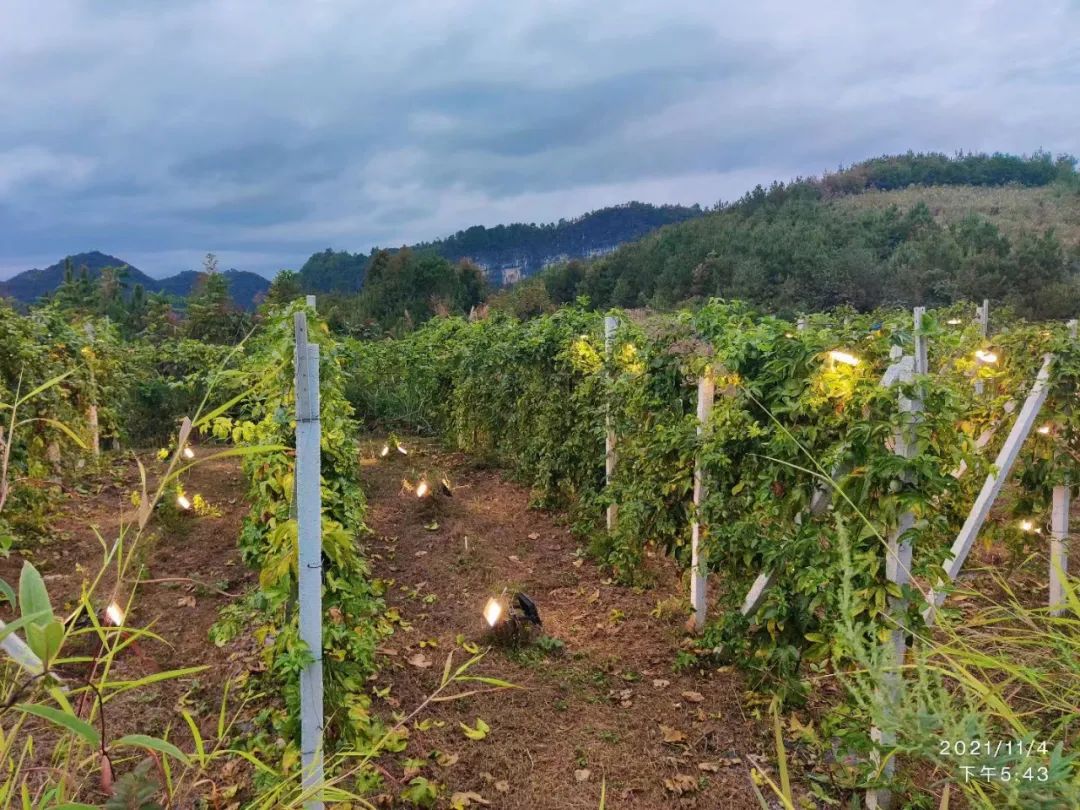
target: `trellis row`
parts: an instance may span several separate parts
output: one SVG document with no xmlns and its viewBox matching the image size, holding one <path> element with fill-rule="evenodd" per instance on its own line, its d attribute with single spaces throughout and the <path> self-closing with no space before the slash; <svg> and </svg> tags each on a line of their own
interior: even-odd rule
<svg viewBox="0 0 1080 810">
<path fill-rule="evenodd" d="M 935 611 L 945 598 L 941 588 L 957 576 L 1034 423 L 1048 393 L 1048 379 L 1053 356 L 1047 355 L 1032 388 L 986 481 L 952 547 L 950 559 L 943 565 L 945 576 L 930 593 L 930 603 L 922 615 L 932 624 Z M 705 528 L 700 520 L 700 510 L 705 498 L 706 485 L 699 457 L 695 463 L 691 555 L 691 604 L 695 629 L 702 629 L 707 615 L 707 568 L 703 546 Z M 1067 547 L 1070 486 L 1061 484 L 1054 489 L 1051 529 L 1049 605 L 1059 615 L 1064 606 L 1064 580 L 1067 573 Z M 881 384 L 889 386 L 898 381 L 910 381 L 915 374 L 929 374 L 927 341 L 921 330 L 925 307 L 914 309 L 915 331 L 915 355 L 910 357 L 894 356 L 897 361 L 886 372 Z M 891 539 L 886 572 L 890 580 L 902 584 L 907 581 L 910 564 L 910 544 L 898 540 L 908 529 L 903 528 Z M 755 614 L 781 573 L 775 569 L 760 573 L 746 595 L 740 610 L 745 617 Z M 697 435 L 704 436 L 712 410 L 715 387 L 710 372 L 698 379 L 697 413 Z M 614 432 L 608 415 L 605 461 L 606 482 L 610 485 L 617 457 Z M 831 487 L 821 486 L 816 489 L 806 513 L 820 515 L 831 503 Z M 610 360 L 618 319 L 608 315 L 605 319 L 605 349 Z M 985 300 L 975 313 L 982 335 L 988 334 L 989 302 Z M 997 427 L 993 425 L 977 438 L 976 448 L 981 449 L 990 442 Z M 921 407 L 921 402 L 901 398 L 901 411 L 916 413 Z M 897 436 L 895 442 L 904 455 L 914 452 L 914 443 Z M 614 528 L 618 506 L 613 504 L 608 507 L 607 522 L 610 531 Z M 1077 321 L 1069 321 L 1070 335 L 1076 337 Z M 960 478 L 967 468 L 965 463 L 951 474 Z M 1007 414 L 1015 411 L 1015 403 L 1010 401 L 1003 408 Z M 798 329 L 806 329 L 806 319 L 799 318 Z M 834 482 L 844 471 L 837 468 L 832 475 Z"/>
</svg>

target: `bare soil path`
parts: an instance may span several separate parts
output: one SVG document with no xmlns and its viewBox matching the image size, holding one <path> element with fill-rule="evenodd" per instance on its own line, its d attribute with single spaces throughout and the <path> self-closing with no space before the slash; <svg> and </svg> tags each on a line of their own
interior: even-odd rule
<svg viewBox="0 0 1080 810">
<path fill-rule="evenodd" d="M 638 590 L 616 585 L 593 562 L 580 556 L 576 542 L 558 516 L 529 508 L 529 491 L 459 454 L 443 452 L 431 443 L 406 442 L 410 454 L 377 458 L 382 441 L 374 439 L 361 447 L 363 484 L 369 500 L 369 552 L 376 575 L 391 582 L 385 598 L 401 614 L 402 626 L 386 644 L 377 688 L 390 687 L 389 704 L 405 712 L 420 704 L 438 685 L 447 653 L 454 650 L 457 663 L 469 658 L 461 643 L 489 644 L 481 614 L 488 597 L 519 589 L 535 599 L 543 620 L 543 635 L 562 643 L 534 643 L 516 650 L 495 646 L 478 665 L 478 674 L 505 679 L 523 688 L 437 704 L 411 730 L 408 755 L 418 761 L 404 774 L 398 760 L 385 762 L 395 797 L 415 775 L 440 783 L 446 794 L 473 792 L 501 810 L 567 810 L 599 807 L 602 781 L 606 781 L 607 808 L 758 808 L 743 761 L 770 763 L 771 739 L 767 730 L 744 713 L 741 680 L 732 670 L 676 672 L 672 666 L 683 634 L 683 611 L 657 611 L 658 602 L 680 592 L 674 572 L 657 564 L 660 581 L 654 589 Z M 428 470 L 447 474 L 453 495 L 420 499 L 401 485 Z M 475 726 L 478 717 L 492 728 L 484 740 L 468 740 L 459 723 Z"/>
</svg>

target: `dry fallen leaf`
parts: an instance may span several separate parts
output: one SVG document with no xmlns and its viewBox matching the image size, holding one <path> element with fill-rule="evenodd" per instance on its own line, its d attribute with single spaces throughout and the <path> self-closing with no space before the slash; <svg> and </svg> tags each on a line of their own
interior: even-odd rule
<svg viewBox="0 0 1080 810">
<path fill-rule="evenodd" d="M 581 782 L 587 781 L 591 775 L 591 770 L 587 769 L 578 769 L 574 771 L 574 776 L 576 781 Z"/>
<path fill-rule="evenodd" d="M 500 780 L 495 783 L 494 787 L 497 791 L 501 793 L 510 793 L 510 783 L 506 780 Z"/>
<path fill-rule="evenodd" d="M 488 806 L 491 804 L 479 794 L 471 792 L 458 792 L 453 794 L 451 798 L 451 808 L 454 810 L 461 810 L 473 806 Z"/>
<path fill-rule="evenodd" d="M 686 738 L 684 733 L 672 727 L 660 724 L 660 728 L 663 736 L 663 742 L 672 744 L 685 741 Z"/>
<path fill-rule="evenodd" d="M 584 561 L 581 559 L 575 559 L 572 564 L 575 568 L 579 568 L 582 567 Z"/>
<path fill-rule="evenodd" d="M 423 669 L 430 668 L 432 665 L 432 660 L 423 654 L 418 652 L 408 659 L 408 663 L 415 667 Z"/>
<path fill-rule="evenodd" d="M 533 540 L 538 540 L 540 537 L 539 533 L 533 532 L 528 534 L 528 539 Z"/>
<path fill-rule="evenodd" d="M 704 701 L 704 696 L 700 692 L 692 691 L 684 691 L 681 693 L 683 698 L 690 702 L 697 703 Z"/>
<path fill-rule="evenodd" d="M 677 774 L 673 777 L 664 779 L 664 787 L 669 791 L 678 795 L 696 791 L 698 786 L 696 778 L 692 776 L 684 774 Z"/>
<path fill-rule="evenodd" d="M 653 686 L 660 689 L 665 688 L 670 685 L 670 681 L 663 679 L 655 679 L 651 682 Z"/>
<path fill-rule="evenodd" d="M 196 607 L 196 600 L 194 596 L 188 595 L 180 597 L 177 601 L 177 606 L 182 607 L 187 607 L 192 608 Z"/>
<path fill-rule="evenodd" d="M 440 752 L 436 758 L 437 764 L 441 767 L 447 768 L 456 764 L 459 759 L 459 755 L 454 753 Z"/>
<path fill-rule="evenodd" d="M 600 598 L 600 590 L 596 588 L 586 601 L 590 604 L 596 603 Z"/>
<path fill-rule="evenodd" d="M 698 769 L 702 771 L 715 773 L 720 770 L 719 764 L 712 762 L 702 762 L 697 765 Z"/>
</svg>

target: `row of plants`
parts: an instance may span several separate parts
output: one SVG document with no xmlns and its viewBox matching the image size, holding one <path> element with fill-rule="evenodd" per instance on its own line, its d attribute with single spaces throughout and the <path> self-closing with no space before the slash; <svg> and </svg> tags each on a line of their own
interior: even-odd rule
<svg viewBox="0 0 1080 810">
<path fill-rule="evenodd" d="M 268 314 L 257 333 L 243 347 L 244 356 L 226 383 L 237 392 L 210 424 L 212 438 L 242 447 L 262 447 L 265 451 L 244 457 L 244 471 L 249 481 L 250 509 L 238 540 L 244 561 L 259 572 L 258 589 L 225 609 L 211 636 L 221 646 L 243 633 L 253 633 L 265 670 L 248 683 L 249 692 L 283 696 L 266 705 L 246 746 L 265 760 L 279 763 L 282 772 L 296 772 L 299 761 L 299 673 L 312 655 L 299 637 L 297 622 L 297 524 L 295 518 L 295 405 L 293 316 L 299 305 Z M 383 603 L 359 544 L 364 527 L 365 501 L 358 479 L 356 423 L 344 394 L 343 353 L 320 319 L 308 312 L 311 340 L 320 346 L 324 643 L 323 658 L 327 715 L 326 742 L 329 750 L 346 745 L 355 748 L 381 738 L 386 730 L 371 710 L 365 683 L 376 670 L 375 647 L 393 629 L 382 615 Z"/>
<path fill-rule="evenodd" d="M 1006 499 L 983 538 L 1005 540 L 1019 560 L 1045 542 L 1050 489 L 1076 472 L 1078 418 L 1074 408 L 1080 353 L 1065 324 L 1029 324 L 995 315 L 995 333 L 984 339 L 965 306 L 932 313 L 923 319 L 931 373 L 886 389 L 880 384 L 894 346 L 911 355 L 914 341 L 910 312 L 836 312 L 808 317 L 801 325 L 758 314 L 741 304 L 714 301 L 698 310 L 667 317 L 634 317 L 622 312 L 612 352 L 605 352 L 600 316 L 574 307 L 526 322 L 500 317 L 474 323 L 444 318 L 401 340 L 353 344 L 348 390 L 360 415 L 438 433 L 462 449 L 499 458 L 533 487 L 538 504 L 572 504 L 598 550 L 625 582 L 646 578 L 645 551 L 657 547 L 688 566 L 694 463 L 703 464 L 707 496 L 698 516 L 706 529 L 704 553 L 713 597 L 712 620 L 697 645 L 700 654 L 741 662 L 756 675 L 752 682 L 798 701 L 827 673 L 851 667 L 901 620 L 912 633 L 922 633 L 921 607 L 947 553 L 1047 352 L 1056 355 L 1041 428 L 1025 446 Z M 886 578 L 884 545 L 902 513 L 912 513 L 913 584 L 899 588 Z M 916 451 L 911 459 L 895 454 L 895 435 L 909 424 L 898 406 L 900 395 L 923 402 L 914 431 Z M 716 379 L 717 397 L 709 425 L 698 435 L 695 381 L 706 372 Z M 781 572 L 757 613 L 745 618 L 738 608 L 757 575 L 776 568 Z M 610 486 L 604 482 L 604 435 L 608 419 L 617 435 L 618 462 Z M 619 506 L 615 531 L 601 531 L 596 520 L 609 502 Z M 846 718 L 864 738 L 869 718 L 863 711 Z M 831 495 L 831 509 L 808 508 L 819 489 Z M 900 598 L 909 606 L 902 620 L 889 605 Z M 990 430 L 993 438 L 981 449 L 977 439 Z"/>
</svg>

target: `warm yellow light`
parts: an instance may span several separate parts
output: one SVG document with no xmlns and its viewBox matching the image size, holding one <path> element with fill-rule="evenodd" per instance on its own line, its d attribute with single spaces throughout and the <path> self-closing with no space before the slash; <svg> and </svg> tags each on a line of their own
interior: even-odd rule
<svg viewBox="0 0 1080 810">
<path fill-rule="evenodd" d="M 118 627 L 122 626 L 124 621 L 124 612 L 117 603 L 114 601 L 108 605 L 105 612 L 107 621 L 112 624 Z"/>
<path fill-rule="evenodd" d="M 962 322 L 962 320 L 957 318 L 951 318 L 953 319 L 948 319 L 946 323 L 949 325 L 960 325 Z"/>
<path fill-rule="evenodd" d="M 1037 432 L 1043 435 L 1047 435 L 1051 432 L 1051 428 L 1050 424 L 1044 424 L 1037 428 Z"/>
<path fill-rule="evenodd" d="M 997 362 L 998 358 L 997 354 L 993 352 L 988 352 L 980 349 L 975 352 L 976 359 L 984 363 L 993 364 Z"/>
<path fill-rule="evenodd" d="M 185 494 L 179 494 L 177 497 L 177 504 L 181 509 L 188 510 L 192 508 L 192 504 Z"/>
<path fill-rule="evenodd" d="M 398 443 L 397 448 L 398 452 L 404 455 L 408 455 L 408 452 L 404 446 Z"/>
<path fill-rule="evenodd" d="M 389 455 L 390 449 L 388 445 L 384 445 L 379 453 L 380 457 L 385 457 Z"/>
<path fill-rule="evenodd" d="M 493 597 L 488 600 L 483 612 L 484 618 L 491 627 L 495 627 L 501 617 L 503 609 L 501 602 L 497 599 Z"/>
<path fill-rule="evenodd" d="M 829 352 L 829 357 L 835 362 L 839 362 L 853 367 L 859 364 L 859 359 L 853 355 L 843 351 L 837 350 L 833 350 Z"/>
<path fill-rule="evenodd" d="M 1021 520 L 1019 524 L 1020 529 L 1025 532 L 1032 532 L 1034 529 L 1033 521 L 1029 520 Z"/>
<path fill-rule="evenodd" d="M 423 498 L 428 494 L 429 490 L 429 486 L 425 479 L 419 482 L 419 483 L 416 489 L 416 493 L 417 497 Z"/>
<path fill-rule="evenodd" d="M 182 454 L 185 459 L 194 459 L 195 454 L 192 448 L 189 446 L 184 448 Z"/>
</svg>

